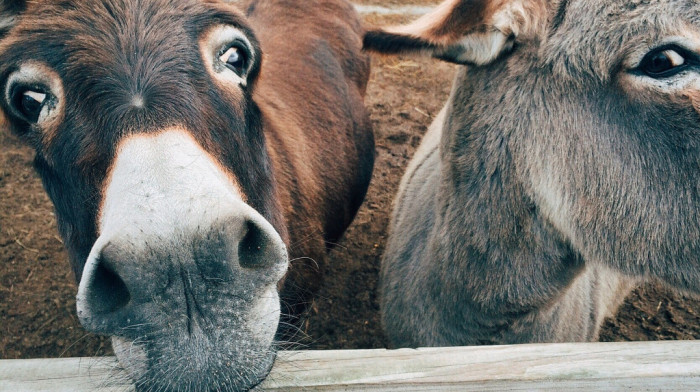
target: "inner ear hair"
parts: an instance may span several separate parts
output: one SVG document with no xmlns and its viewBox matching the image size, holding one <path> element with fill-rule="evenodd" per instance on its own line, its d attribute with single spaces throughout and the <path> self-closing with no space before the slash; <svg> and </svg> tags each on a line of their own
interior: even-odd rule
<svg viewBox="0 0 700 392">
<path fill-rule="evenodd" d="M 484 65 L 490 63 L 506 54 L 511 52 L 516 38 L 514 34 L 506 35 L 502 32 L 494 29 L 493 31 L 481 33 L 475 33 L 467 36 L 457 43 L 442 48 L 433 53 L 433 57 L 442 60 L 454 63 L 468 65 Z"/>
</svg>

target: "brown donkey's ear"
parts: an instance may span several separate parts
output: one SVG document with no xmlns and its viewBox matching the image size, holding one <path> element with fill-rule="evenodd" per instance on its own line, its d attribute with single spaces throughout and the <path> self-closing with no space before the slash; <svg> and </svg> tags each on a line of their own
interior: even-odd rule
<svg viewBox="0 0 700 392">
<path fill-rule="evenodd" d="M 16 23 L 20 14 L 26 9 L 26 0 L 0 0 L 0 38 L 3 38 Z"/>
<path fill-rule="evenodd" d="M 370 51 L 387 54 L 412 53 L 424 53 L 443 60 L 456 63 L 482 65 L 490 63 L 500 55 L 510 50 L 517 36 L 531 33 L 538 21 L 546 15 L 545 4 L 547 0 L 446 0 L 430 13 L 407 25 L 368 31 L 364 38 L 364 48 Z"/>
</svg>

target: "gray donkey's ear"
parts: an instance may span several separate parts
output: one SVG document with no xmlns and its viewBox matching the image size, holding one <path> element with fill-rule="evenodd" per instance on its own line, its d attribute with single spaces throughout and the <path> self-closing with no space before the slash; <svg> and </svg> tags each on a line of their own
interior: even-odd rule
<svg viewBox="0 0 700 392">
<path fill-rule="evenodd" d="M 6 36 L 9 31 L 17 22 L 21 14 L 26 8 L 26 0 L 0 0 L 0 38 Z"/>
<path fill-rule="evenodd" d="M 456 63 L 481 65 L 488 64 L 512 48 L 515 38 L 520 35 L 531 34 L 539 23 L 546 18 L 546 0 L 446 0 L 432 11 L 414 22 L 407 25 L 367 31 L 363 43 L 366 50 L 387 54 L 412 53 L 424 53 L 443 60 Z"/>
</svg>

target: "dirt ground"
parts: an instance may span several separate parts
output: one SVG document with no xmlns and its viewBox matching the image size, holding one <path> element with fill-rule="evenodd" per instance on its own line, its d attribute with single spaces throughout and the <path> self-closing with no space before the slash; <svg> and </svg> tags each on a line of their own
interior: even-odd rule
<svg viewBox="0 0 700 392">
<path fill-rule="evenodd" d="M 454 66 L 426 59 L 392 58 L 374 58 L 373 71 L 366 103 L 370 110 L 376 134 L 377 158 L 373 181 L 366 201 L 346 236 L 331 254 L 331 265 L 304 328 L 303 347 L 310 349 L 352 349 L 384 347 L 385 341 L 380 328 L 376 288 L 378 268 L 386 240 L 391 202 L 404 169 L 432 118 L 440 109 L 449 92 Z M 76 287 L 57 231 L 51 205 L 31 167 L 32 152 L 1 128 L 0 133 L 0 359 L 107 355 L 112 352 L 108 341 L 85 332 L 79 325 L 75 312 Z M 700 300 L 683 297 L 650 283 L 635 291 L 627 300 L 615 318 L 606 322 L 601 337 L 604 341 L 700 339 Z M 369 0 L 364 4 L 425 4 L 429 1 Z M 368 23 L 398 22 L 401 18 L 369 16 Z"/>
</svg>

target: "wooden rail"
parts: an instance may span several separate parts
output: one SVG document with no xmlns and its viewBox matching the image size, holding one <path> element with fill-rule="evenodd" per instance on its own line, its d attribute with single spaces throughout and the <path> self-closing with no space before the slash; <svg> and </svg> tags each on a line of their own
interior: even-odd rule
<svg viewBox="0 0 700 392">
<path fill-rule="evenodd" d="M 381 350 L 283 352 L 267 380 L 259 390 L 270 391 L 507 391 L 700 391 L 700 341 L 680 342 L 560 344 L 476 347 L 387 351 Z M 90 391 L 123 392 L 132 390 L 114 358 L 16 360 L 0 360 L 0 391 L 68 391 L 75 392 Z"/>
</svg>

